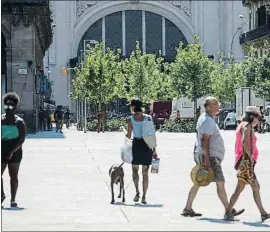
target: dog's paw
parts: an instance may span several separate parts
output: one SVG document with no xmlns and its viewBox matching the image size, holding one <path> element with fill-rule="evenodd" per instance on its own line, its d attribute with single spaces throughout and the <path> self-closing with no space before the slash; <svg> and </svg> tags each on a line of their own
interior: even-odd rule
<svg viewBox="0 0 270 232">
<path fill-rule="evenodd" d="M 121 195 L 119 195 L 118 198 L 121 198 Z"/>
<path fill-rule="evenodd" d="M 110 204 L 114 204 L 115 202 L 115 200 L 112 200 Z"/>
<path fill-rule="evenodd" d="M 122 202 L 125 203 L 125 198 L 124 199 L 123 197 Z"/>
</svg>

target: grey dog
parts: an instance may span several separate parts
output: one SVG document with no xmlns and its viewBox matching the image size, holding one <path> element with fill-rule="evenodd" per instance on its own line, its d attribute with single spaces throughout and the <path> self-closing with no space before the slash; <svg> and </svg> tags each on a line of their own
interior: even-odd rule
<svg viewBox="0 0 270 232">
<path fill-rule="evenodd" d="M 115 203 L 114 192 L 114 184 L 118 185 L 119 182 L 120 184 L 120 190 L 118 198 L 121 198 L 121 195 L 123 191 L 122 202 L 125 202 L 125 197 L 124 180 L 124 172 L 123 167 L 122 167 L 124 163 L 123 163 L 119 166 L 115 165 L 115 164 L 111 166 L 110 170 L 109 168 L 109 173 L 111 181 L 110 185 L 111 187 L 111 191 L 112 197 L 111 204 L 113 204 Z"/>
</svg>

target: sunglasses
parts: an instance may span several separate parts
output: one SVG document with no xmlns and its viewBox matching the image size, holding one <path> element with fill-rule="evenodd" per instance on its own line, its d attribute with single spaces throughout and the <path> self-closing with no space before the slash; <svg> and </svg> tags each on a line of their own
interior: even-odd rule
<svg viewBox="0 0 270 232">
<path fill-rule="evenodd" d="M 4 109 L 10 109 L 10 110 L 14 109 L 14 106 L 12 105 L 4 105 Z"/>
</svg>

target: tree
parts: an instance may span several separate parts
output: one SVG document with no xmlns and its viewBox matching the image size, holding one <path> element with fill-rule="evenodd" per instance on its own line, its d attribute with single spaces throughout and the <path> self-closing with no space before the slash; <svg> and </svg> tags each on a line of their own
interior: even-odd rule
<svg viewBox="0 0 270 232">
<path fill-rule="evenodd" d="M 173 99 L 174 95 L 173 89 L 172 86 L 172 79 L 170 75 L 170 64 L 166 62 L 164 62 L 164 58 L 160 57 L 159 56 L 156 60 L 158 66 L 157 69 L 159 70 L 159 74 L 156 78 L 157 84 L 157 99 L 155 100 L 162 101 L 168 101 Z"/>
<path fill-rule="evenodd" d="M 214 68 L 211 74 L 212 87 L 213 95 L 220 99 L 222 102 L 226 103 L 230 103 L 234 102 L 235 98 L 236 90 L 242 86 L 243 86 L 244 82 L 244 78 L 242 74 L 241 65 L 242 64 L 236 63 L 235 64 L 231 58 L 229 62 L 226 67 L 224 60 L 224 58 L 225 57 L 221 56 L 218 63 L 217 64 L 213 64 Z"/>
<path fill-rule="evenodd" d="M 120 74 L 119 67 L 119 58 L 120 50 L 114 51 L 107 48 L 105 54 L 103 54 L 103 45 L 102 43 L 96 44 L 94 48 L 88 48 L 88 53 L 85 58 L 85 62 L 82 68 L 77 70 L 77 75 L 73 82 L 75 93 L 75 95 L 81 98 L 86 98 L 92 102 L 100 105 L 102 104 L 106 104 L 118 95 L 119 78 Z"/>
<path fill-rule="evenodd" d="M 258 57 L 256 53 L 256 49 L 252 48 L 250 48 L 247 59 L 244 60 L 241 65 L 242 72 L 245 79 L 245 86 L 247 87 L 251 87 L 254 91 L 256 96 L 262 98 L 266 99 L 270 99 L 270 85 L 269 81 L 270 73 L 270 58 L 269 54 L 264 56 Z"/>
<path fill-rule="evenodd" d="M 255 79 L 254 90 L 256 95 L 266 100 L 270 100 L 270 58 L 269 54 L 267 57 L 265 54 L 265 56 L 258 58 L 258 70 L 257 74 L 258 74 Z"/>
<path fill-rule="evenodd" d="M 144 103 L 149 103 L 157 99 L 157 91 L 159 84 L 161 73 L 159 65 L 156 60 L 156 56 L 153 54 L 146 54 L 141 51 L 138 40 L 136 43 L 136 49 L 132 52 L 130 58 L 125 60 L 125 75 L 128 87 L 127 96 L 128 99 L 136 98 L 140 98 Z"/>
<path fill-rule="evenodd" d="M 185 48 L 181 42 L 176 54 L 175 62 L 171 64 L 171 70 L 172 86 L 174 91 L 178 97 L 184 96 L 194 101 L 194 108 L 197 109 L 197 99 L 206 95 L 211 92 L 211 82 L 210 75 L 213 68 L 212 62 L 203 52 L 201 48 L 202 44 L 199 42 L 198 37 L 194 37 L 195 42 L 187 45 Z"/>
</svg>

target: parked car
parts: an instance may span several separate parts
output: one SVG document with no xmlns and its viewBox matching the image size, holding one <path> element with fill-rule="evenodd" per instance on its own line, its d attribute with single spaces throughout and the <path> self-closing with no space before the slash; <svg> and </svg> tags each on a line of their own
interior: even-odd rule
<svg viewBox="0 0 270 232">
<path fill-rule="evenodd" d="M 223 124 L 224 124 L 223 128 L 225 129 L 223 130 L 232 129 L 236 129 L 237 125 L 236 114 L 237 113 L 231 112 L 229 113 L 228 113 L 225 119 Z"/>
<path fill-rule="evenodd" d="M 267 132 L 270 132 L 270 106 L 266 106 L 265 110 L 264 117 L 266 121 L 265 122 L 265 127 L 267 128 L 265 128 Z"/>
</svg>

